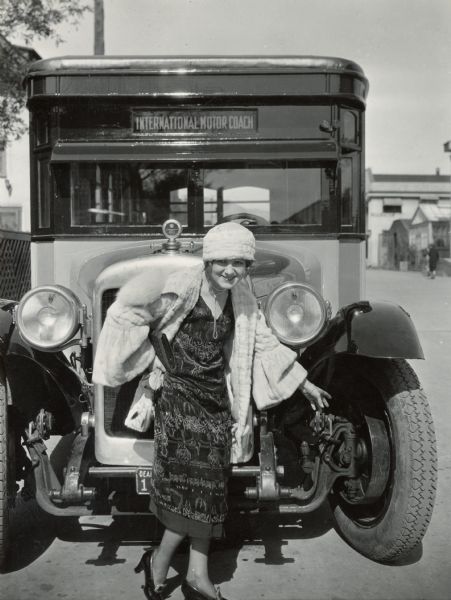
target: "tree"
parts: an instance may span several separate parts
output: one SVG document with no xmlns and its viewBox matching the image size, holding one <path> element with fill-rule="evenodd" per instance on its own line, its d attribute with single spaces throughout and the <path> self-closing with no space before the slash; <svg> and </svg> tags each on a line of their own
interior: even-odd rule
<svg viewBox="0 0 451 600">
<path fill-rule="evenodd" d="M 104 55 L 104 4 L 103 0 L 94 0 L 94 55 Z"/>
<path fill-rule="evenodd" d="M 63 23 L 76 24 L 85 11 L 92 10 L 90 6 L 82 0 L 0 0 L 0 140 L 18 138 L 27 130 L 22 114 L 26 99 L 22 84 L 25 74 L 30 63 L 39 56 L 27 47 L 36 39 L 52 38 L 58 43 L 63 41 L 58 32 L 58 26 Z M 12 40 L 22 42 L 23 46 L 12 43 Z"/>
</svg>

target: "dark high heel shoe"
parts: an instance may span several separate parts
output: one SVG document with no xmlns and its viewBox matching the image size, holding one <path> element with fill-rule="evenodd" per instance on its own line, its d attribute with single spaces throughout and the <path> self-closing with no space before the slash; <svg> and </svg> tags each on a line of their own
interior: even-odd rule
<svg viewBox="0 0 451 600">
<path fill-rule="evenodd" d="M 217 588 L 217 592 L 215 597 L 208 596 L 187 582 L 186 578 L 182 583 L 181 589 L 184 596 L 185 600 L 226 600 L 221 594 L 219 588 Z"/>
<path fill-rule="evenodd" d="M 155 585 L 152 572 L 152 561 L 154 550 L 144 552 L 138 564 L 135 568 L 135 573 L 141 573 L 144 569 L 145 582 L 143 589 L 145 595 L 148 600 L 163 600 L 163 593 L 165 585 L 161 584 Z"/>
</svg>

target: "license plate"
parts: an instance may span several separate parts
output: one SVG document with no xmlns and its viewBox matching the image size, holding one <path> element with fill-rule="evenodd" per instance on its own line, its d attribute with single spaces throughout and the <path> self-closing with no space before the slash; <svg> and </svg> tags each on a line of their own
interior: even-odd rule
<svg viewBox="0 0 451 600">
<path fill-rule="evenodd" d="M 138 468 L 136 471 L 136 490 L 137 494 L 142 495 L 148 495 L 150 492 L 150 480 L 152 472 L 152 468 Z"/>
</svg>

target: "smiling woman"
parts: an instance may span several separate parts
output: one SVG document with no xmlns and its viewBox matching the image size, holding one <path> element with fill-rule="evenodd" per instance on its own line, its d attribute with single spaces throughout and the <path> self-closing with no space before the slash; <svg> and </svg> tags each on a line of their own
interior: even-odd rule
<svg viewBox="0 0 451 600">
<path fill-rule="evenodd" d="M 297 360 L 297 354 L 281 344 L 268 328 L 247 280 L 248 269 L 255 257 L 255 238 L 249 230 L 235 222 L 225 222 L 210 229 L 204 239 L 202 264 L 172 274 L 155 299 L 149 292 L 149 274 L 145 273 L 130 281 L 119 291 L 117 301 L 110 306 L 98 344 L 92 380 L 103 385 L 116 385 L 143 373 L 148 396 L 137 393 L 126 423 L 148 422 L 146 411 L 155 410 L 154 427 L 154 455 L 149 487 L 151 509 L 166 529 L 158 549 L 144 554 L 135 571 L 145 571 L 145 593 L 148 599 L 159 600 L 163 597 L 166 577 L 174 551 L 186 536 L 190 538 L 188 573 L 181 589 L 186 599 L 218 599 L 222 596 L 214 587 L 208 575 L 208 551 L 211 538 L 223 536 L 223 525 L 227 512 L 227 489 L 231 463 L 247 461 L 253 452 L 251 394 L 252 385 L 268 380 L 268 389 L 260 391 L 259 400 L 272 406 L 291 396 L 299 386 L 314 408 L 326 407 L 330 395 L 306 380 L 306 371 Z M 166 371 L 148 340 L 149 327 L 168 338 L 173 361 Z M 253 376 L 253 369 L 258 369 L 259 377 Z"/>
</svg>

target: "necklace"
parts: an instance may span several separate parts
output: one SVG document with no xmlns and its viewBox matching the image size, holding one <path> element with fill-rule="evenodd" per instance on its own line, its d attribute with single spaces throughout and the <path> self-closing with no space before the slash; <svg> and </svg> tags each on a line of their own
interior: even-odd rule
<svg viewBox="0 0 451 600">
<path fill-rule="evenodd" d="M 217 316 L 224 309 L 221 309 L 218 300 L 218 296 L 220 296 L 228 293 L 229 290 L 224 290 L 216 292 L 214 290 L 212 294 L 214 298 L 213 324 L 213 332 L 212 336 L 215 341 L 218 338 L 217 323 Z M 216 289 L 212 286 L 213 290 Z"/>
<path fill-rule="evenodd" d="M 212 336 L 215 341 L 218 337 L 217 324 L 217 319 L 221 315 L 219 315 L 222 311 L 218 301 L 218 296 L 223 296 L 224 294 L 228 294 L 229 290 L 225 289 L 220 290 L 214 287 L 210 281 L 206 280 L 207 286 L 209 291 L 210 297 L 212 297 L 214 301 L 214 306 L 212 311 L 213 317 L 213 331 Z"/>
<path fill-rule="evenodd" d="M 218 337 L 217 326 L 217 312 L 219 315 L 220 309 L 220 307 L 217 299 L 217 295 L 215 293 L 214 296 L 214 301 L 213 322 L 213 332 L 212 336 L 215 341 Z M 228 292 L 228 289 L 224 291 Z"/>
</svg>

